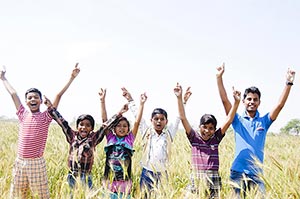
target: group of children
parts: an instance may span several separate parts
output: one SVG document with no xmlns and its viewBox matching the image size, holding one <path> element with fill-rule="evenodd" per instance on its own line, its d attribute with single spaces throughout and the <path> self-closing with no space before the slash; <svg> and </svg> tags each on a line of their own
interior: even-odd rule
<svg viewBox="0 0 300 199">
<path fill-rule="evenodd" d="M 222 79 L 225 69 L 225 64 L 217 68 L 217 83 L 220 95 L 227 117 L 223 124 L 217 129 L 217 119 L 211 114 L 205 114 L 200 118 L 199 130 L 193 129 L 185 114 L 185 105 L 192 94 L 189 87 L 183 95 L 183 88 L 178 82 L 174 89 L 174 93 L 177 99 L 179 115 L 173 125 L 168 125 L 168 114 L 163 108 L 155 108 L 151 115 L 151 125 L 147 125 L 143 115 L 144 104 L 147 100 L 146 93 L 141 94 L 138 109 L 130 93 L 126 88 L 122 88 L 123 95 L 128 102 L 115 115 L 108 119 L 106 109 L 106 89 L 100 89 L 99 94 L 101 108 L 102 124 L 98 130 L 94 130 L 95 122 L 92 116 L 87 114 L 80 115 L 76 121 L 76 129 L 72 129 L 57 109 L 62 96 L 79 73 L 78 63 L 76 64 L 69 81 L 57 95 L 53 103 L 44 95 L 44 103 L 48 108 L 43 113 L 39 109 L 43 101 L 41 92 L 35 88 L 27 90 L 25 94 L 25 100 L 28 111 L 22 104 L 16 92 L 5 77 L 6 71 L 2 70 L 0 77 L 6 89 L 10 93 L 16 108 L 20 125 L 17 156 L 13 170 L 11 192 L 12 197 L 27 198 L 29 190 L 39 198 L 50 198 L 45 161 L 43 157 L 50 124 L 53 118 L 62 129 L 69 146 L 68 166 L 69 170 L 67 181 L 72 191 L 78 181 L 92 189 L 93 185 L 91 172 L 94 161 L 95 147 L 106 137 L 107 143 L 104 149 L 106 156 L 103 180 L 103 185 L 110 193 L 109 198 L 129 198 L 132 190 L 132 157 L 134 153 L 134 142 L 139 131 L 143 141 L 142 158 L 141 162 L 142 168 L 140 179 L 140 189 L 142 193 L 142 198 L 155 198 L 155 189 L 159 187 L 163 178 L 168 179 L 168 167 L 172 143 L 181 121 L 191 146 L 192 166 L 191 191 L 198 195 L 203 186 L 207 198 L 220 198 L 220 192 L 222 185 L 219 173 L 219 156 L 218 147 L 231 123 L 234 130 L 236 144 L 234 161 L 231 168 L 230 179 L 235 183 L 233 187 L 235 198 L 245 197 L 246 190 L 251 188 L 258 189 L 260 193 L 265 194 L 264 182 L 261 177 L 262 169 L 260 165 L 256 163 L 256 158 L 263 164 L 265 138 L 268 129 L 283 107 L 288 97 L 296 72 L 288 68 L 285 87 L 279 101 L 271 112 L 261 116 L 257 109 L 260 104 L 261 93 L 257 87 L 251 87 L 246 89 L 242 99 L 245 109 L 242 115 L 236 113 L 241 99 L 241 93 L 233 88 L 233 94 L 234 101 L 233 106 L 229 100 Z M 135 118 L 131 128 L 130 121 L 122 115 L 130 109 Z"/>
</svg>

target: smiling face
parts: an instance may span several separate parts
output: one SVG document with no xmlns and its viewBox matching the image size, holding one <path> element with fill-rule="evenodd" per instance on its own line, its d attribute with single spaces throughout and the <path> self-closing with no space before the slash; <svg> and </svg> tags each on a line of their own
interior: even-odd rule
<svg viewBox="0 0 300 199">
<path fill-rule="evenodd" d="M 127 134 L 128 136 L 129 130 L 129 122 L 127 120 L 123 119 L 121 120 L 120 120 L 118 124 L 114 127 L 114 131 L 117 137 L 121 138 L 126 136 Z"/>
<path fill-rule="evenodd" d="M 243 104 L 245 105 L 246 111 L 250 114 L 255 114 L 256 110 L 257 112 L 258 107 L 260 104 L 260 99 L 258 94 L 254 93 L 251 93 L 251 92 L 247 94 L 243 100 Z"/>
<path fill-rule="evenodd" d="M 40 93 L 34 92 L 30 92 L 26 94 L 26 96 L 25 101 L 27 105 L 32 113 L 39 112 L 40 110 L 40 106 L 42 102 L 42 100 L 39 94 Z"/>
<path fill-rule="evenodd" d="M 77 128 L 79 133 L 79 135 L 82 139 L 83 138 L 87 137 L 89 133 L 93 130 L 93 127 L 90 121 L 91 120 L 86 119 L 82 119 L 84 120 L 79 121 Z"/>
<path fill-rule="evenodd" d="M 210 139 L 214 134 L 215 132 L 215 128 L 214 124 L 210 123 L 206 123 L 208 124 L 203 124 L 199 126 L 200 128 L 200 134 L 203 140 L 205 140 L 205 141 Z"/>
</svg>

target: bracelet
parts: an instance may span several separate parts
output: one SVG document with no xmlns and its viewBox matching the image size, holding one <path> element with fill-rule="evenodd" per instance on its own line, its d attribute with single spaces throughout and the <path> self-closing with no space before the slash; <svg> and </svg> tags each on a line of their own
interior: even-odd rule
<svg viewBox="0 0 300 199">
<path fill-rule="evenodd" d="M 291 85 L 292 87 L 293 83 L 294 82 L 288 82 L 287 80 L 286 85 Z"/>
</svg>

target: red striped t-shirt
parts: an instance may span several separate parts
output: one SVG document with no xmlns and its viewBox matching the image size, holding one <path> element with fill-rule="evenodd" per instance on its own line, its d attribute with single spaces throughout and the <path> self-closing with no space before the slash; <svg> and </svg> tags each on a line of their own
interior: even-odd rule
<svg viewBox="0 0 300 199">
<path fill-rule="evenodd" d="M 52 118 L 47 110 L 43 112 L 39 112 L 33 113 L 25 109 L 25 107 L 21 104 L 17 112 L 17 115 L 19 119 L 20 126 L 19 130 L 18 149 L 18 156 L 24 158 L 33 158 L 42 157 L 45 149 L 46 141 L 48 136 L 48 132 L 49 126 L 52 120 Z"/>
</svg>

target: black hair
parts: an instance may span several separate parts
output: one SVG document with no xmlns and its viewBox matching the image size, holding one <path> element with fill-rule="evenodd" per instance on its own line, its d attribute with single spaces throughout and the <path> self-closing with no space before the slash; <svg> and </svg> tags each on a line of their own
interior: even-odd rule
<svg viewBox="0 0 300 199">
<path fill-rule="evenodd" d="M 213 124 L 213 125 L 216 130 L 217 122 L 217 121 L 214 115 L 210 114 L 205 114 L 201 117 L 200 121 L 200 125 L 211 124 L 209 123 Z"/>
<path fill-rule="evenodd" d="M 152 119 L 156 114 L 163 114 L 166 118 L 166 120 L 168 116 L 166 111 L 164 109 L 160 108 L 155 108 L 152 113 L 151 116 Z"/>
<path fill-rule="evenodd" d="M 129 131 L 130 129 L 130 123 L 127 118 L 122 116 L 122 118 L 121 116 L 113 126 L 113 128 L 117 126 L 121 121 L 125 121 L 127 123 Z"/>
<path fill-rule="evenodd" d="M 254 86 L 251 87 L 247 88 L 246 87 L 243 97 L 244 100 L 249 93 L 257 94 L 260 100 L 261 94 L 258 88 Z"/>
<path fill-rule="evenodd" d="M 93 130 L 95 125 L 95 121 L 94 119 L 91 115 L 87 114 L 83 114 L 79 116 L 76 121 L 76 128 L 78 128 L 79 123 L 84 120 L 86 119 L 86 120 L 90 121 L 90 122 Z"/>
<path fill-rule="evenodd" d="M 34 93 L 32 92 L 37 93 L 38 93 L 38 94 L 41 100 L 42 98 L 42 93 L 36 88 L 32 88 L 28 89 L 25 93 L 25 99 L 26 99 L 28 94 L 30 93 Z"/>
</svg>

